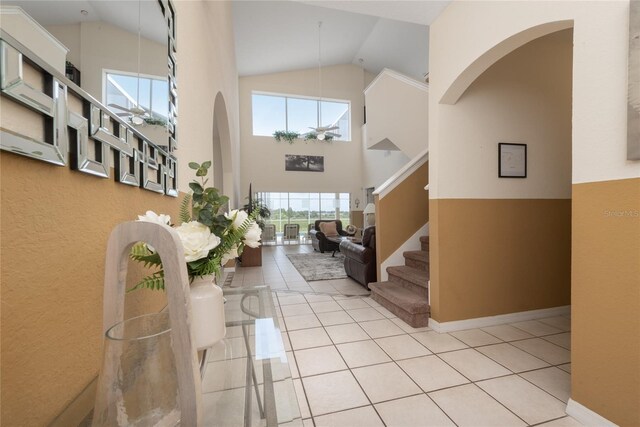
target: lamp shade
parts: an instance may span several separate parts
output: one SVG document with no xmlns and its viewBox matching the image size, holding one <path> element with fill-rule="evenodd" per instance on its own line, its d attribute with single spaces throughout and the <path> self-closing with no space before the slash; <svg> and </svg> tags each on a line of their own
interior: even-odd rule
<svg viewBox="0 0 640 427">
<path fill-rule="evenodd" d="M 375 204 L 373 203 L 368 203 L 363 212 L 363 214 L 371 214 L 375 213 Z"/>
</svg>

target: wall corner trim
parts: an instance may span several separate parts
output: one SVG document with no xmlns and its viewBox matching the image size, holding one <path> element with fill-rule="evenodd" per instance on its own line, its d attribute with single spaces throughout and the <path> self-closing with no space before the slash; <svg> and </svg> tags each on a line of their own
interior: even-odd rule
<svg viewBox="0 0 640 427">
<path fill-rule="evenodd" d="M 565 412 L 569 415 L 574 418 L 582 424 L 586 426 L 611 427 L 617 427 L 618 425 L 608 420 L 597 413 L 570 398 L 567 405 Z"/>
<path fill-rule="evenodd" d="M 441 333 L 457 331 L 478 328 L 537 319 L 542 318 L 570 314 L 571 310 L 571 305 L 519 312 L 511 313 L 500 315 L 445 322 L 439 322 L 430 317 L 429 322 L 429 327 L 435 331 Z"/>
</svg>

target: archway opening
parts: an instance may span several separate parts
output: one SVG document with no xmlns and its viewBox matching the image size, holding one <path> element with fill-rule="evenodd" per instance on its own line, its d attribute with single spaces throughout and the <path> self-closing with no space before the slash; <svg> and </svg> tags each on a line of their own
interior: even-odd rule
<svg viewBox="0 0 640 427">
<path fill-rule="evenodd" d="M 439 198 L 431 201 L 438 215 L 431 219 L 430 228 L 435 236 L 432 258 L 437 265 L 432 280 L 432 316 L 438 323 L 472 319 L 566 306 L 570 305 L 571 285 L 571 207 L 573 30 L 569 28 L 539 36 L 519 46 L 512 49 L 491 64 L 484 64 L 484 70 L 464 88 L 462 79 L 456 80 L 450 94 L 461 91 L 454 104 L 439 109 L 438 162 Z M 499 143 L 526 144 L 526 174 L 517 178 L 499 176 Z M 477 60 L 466 74 L 477 72 Z M 497 54 L 491 49 L 489 55 L 493 57 Z"/>
<path fill-rule="evenodd" d="M 230 197 L 230 206 L 235 206 L 239 201 L 233 200 L 234 196 L 233 187 L 233 168 L 231 156 L 231 142 L 229 122 L 226 104 L 222 93 L 218 92 L 215 98 L 213 120 L 212 142 L 213 164 L 213 177 L 214 181 L 213 185 L 226 195 Z"/>
</svg>

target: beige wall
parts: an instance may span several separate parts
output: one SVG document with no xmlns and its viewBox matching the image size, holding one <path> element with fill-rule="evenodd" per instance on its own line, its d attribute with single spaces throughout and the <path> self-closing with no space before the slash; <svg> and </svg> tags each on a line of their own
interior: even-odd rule
<svg viewBox="0 0 640 427">
<path fill-rule="evenodd" d="M 562 306 L 570 304 L 571 256 L 571 199 L 431 199 L 429 220 L 430 242 L 431 303 L 431 317 L 440 322 L 445 322 Z"/>
<path fill-rule="evenodd" d="M 640 163 L 626 160 L 626 130 L 626 86 L 629 0 L 580 2 L 568 1 L 520 1 L 507 2 L 485 1 L 453 1 L 430 27 L 430 155 L 438 159 L 452 128 L 441 115 L 452 107 L 440 103 L 448 90 L 466 77 L 465 70 L 473 69 L 476 76 L 498 59 L 527 41 L 548 33 L 547 27 L 565 28 L 573 22 L 574 32 L 572 99 L 573 105 L 572 121 L 573 159 L 572 171 L 573 183 L 636 177 L 640 175 Z M 435 161 L 431 166 L 430 181 L 431 197 L 440 198 L 458 197 L 455 188 L 449 189 L 448 168 Z"/>
<path fill-rule="evenodd" d="M 443 130 L 437 141 L 438 148 L 437 161 L 440 167 L 437 177 L 437 198 L 571 198 L 571 118 L 572 30 L 564 30 L 536 40 L 507 55 L 476 79 L 454 106 L 439 105 L 438 126 Z M 498 178 L 498 142 L 527 143 L 527 179 Z M 432 172 L 430 178 L 430 191 L 434 192 L 431 179 L 435 179 Z"/>
<path fill-rule="evenodd" d="M 104 70 L 122 71 L 129 73 L 138 73 L 138 35 L 104 22 L 95 22 L 91 21 L 77 24 L 50 26 L 45 28 L 69 48 L 68 60 L 72 62 L 81 72 L 81 87 L 99 101 L 103 103 L 104 79 Z M 166 54 L 167 46 L 141 37 L 140 73 L 155 76 L 166 78 L 167 72 Z M 167 145 L 168 134 L 164 126 L 151 126 L 147 125 L 136 128 L 158 145 Z"/>
<path fill-rule="evenodd" d="M 620 426 L 640 426 L 640 199 L 640 178 L 632 179 L 580 184 L 574 185 L 573 215 L 572 318 L 572 398 Z"/>
<path fill-rule="evenodd" d="M 272 137 L 252 136 L 251 92 L 257 91 L 306 96 L 318 96 L 318 69 L 312 69 L 240 78 L 240 101 L 242 165 L 242 189 L 246 192 L 251 181 L 254 191 L 329 192 L 347 192 L 352 194 L 352 198 L 360 197 L 362 184 L 361 127 L 363 120 L 363 92 L 365 81 L 365 74 L 362 68 L 352 65 L 340 65 L 324 68 L 322 73 L 323 97 L 328 98 L 347 100 L 351 101 L 351 142 L 334 141 L 330 143 L 315 141 L 304 142 L 299 140 L 290 145 L 285 142 L 276 142 Z M 325 157 L 325 173 L 295 172 L 285 172 L 284 167 L 284 154 L 299 154 L 320 155 Z"/>
<path fill-rule="evenodd" d="M 626 111 L 625 107 L 628 36 L 629 0 L 613 1 L 575 2 L 571 1 L 453 2 L 431 26 L 430 49 L 430 160 L 431 218 L 445 219 L 447 212 L 439 205 L 455 201 L 446 199 L 460 197 L 471 198 L 474 183 L 461 187 L 447 178 L 452 167 L 459 164 L 458 156 L 447 145 L 459 124 L 448 121 L 448 114 L 458 109 L 468 94 L 462 95 L 471 83 L 498 59 L 528 42 L 562 28 L 574 28 L 572 64 L 572 204 L 571 219 L 572 367 L 572 398 L 579 404 L 620 425 L 638 425 L 638 348 L 640 341 L 637 322 L 638 256 L 637 235 L 640 225 L 637 217 L 623 219 L 605 218 L 605 211 L 637 209 L 640 162 L 626 161 Z M 442 259 L 448 243 L 444 236 L 437 236 L 444 227 L 430 228 L 432 262 L 441 265 L 453 262 Z M 444 300 L 445 288 L 432 286 L 432 299 Z M 449 280 L 436 270 L 431 282 Z M 523 95 L 532 102 L 537 101 L 537 92 Z M 448 314 L 431 308 L 434 317 Z M 492 131 L 488 125 L 481 133 Z"/>
<path fill-rule="evenodd" d="M 76 24 L 62 25 L 46 26 L 45 29 L 49 32 L 68 48 L 67 58 L 74 66 L 80 70 L 82 69 L 81 34 L 81 23 Z"/>
<path fill-rule="evenodd" d="M 136 215 L 148 209 L 172 214 L 175 220 L 179 200 L 40 162 L 4 152 L 0 152 L 1 214 L 2 289 L 1 384 L 3 425 L 38 426 L 49 424 L 96 376 L 101 362 L 102 285 L 106 239 L 112 228 L 120 222 L 135 219 Z M 178 16 L 178 66 L 180 121 L 178 130 L 180 149 L 180 186 L 183 190 L 192 177 L 187 165 L 188 161 L 212 159 L 213 104 L 217 93 L 223 93 L 229 116 L 230 141 L 226 141 L 228 152 L 237 152 L 237 74 L 235 66 L 230 4 L 223 2 L 175 2 Z M 159 309 L 163 304 L 164 295 L 140 292 L 128 296 L 128 316 Z"/>
<path fill-rule="evenodd" d="M 431 250 L 432 262 L 432 317 L 439 322 L 468 319 L 570 304 L 570 291 L 571 103 L 571 65 L 572 31 L 564 30 L 533 41 L 506 56 L 485 71 L 467 90 L 455 106 L 441 106 L 440 117 L 443 131 L 438 142 L 440 146 L 439 157 L 430 156 L 432 162 L 438 162 L 448 182 L 440 187 L 452 192 L 456 197 L 431 199 L 437 214 L 430 217 L 430 232 L 434 240 Z M 526 179 L 498 178 L 498 142 L 525 142 L 528 147 L 528 175 Z"/>
<path fill-rule="evenodd" d="M 395 187 L 382 198 L 376 195 L 376 255 L 378 267 L 378 277 L 381 278 L 381 264 L 422 227 L 429 221 L 429 200 L 424 188 L 428 183 L 428 162 L 426 162 Z"/>
<path fill-rule="evenodd" d="M 401 151 L 411 159 L 425 149 L 428 145 L 428 103 L 429 97 L 427 85 L 404 76 L 394 71 L 384 69 L 365 90 L 365 98 L 367 113 L 366 147 L 371 147 L 383 140 L 388 139 Z"/>
<path fill-rule="evenodd" d="M 407 155 L 400 151 L 372 150 L 367 149 L 363 143 L 362 150 L 362 159 L 363 187 L 368 188 L 372 187 L 377 188 L 398 171 L 411 160 Z M 365 200 L 364 195 L 359 198 Z M 361 206 L 362 210 L 365 207 Z"/>
</svg>

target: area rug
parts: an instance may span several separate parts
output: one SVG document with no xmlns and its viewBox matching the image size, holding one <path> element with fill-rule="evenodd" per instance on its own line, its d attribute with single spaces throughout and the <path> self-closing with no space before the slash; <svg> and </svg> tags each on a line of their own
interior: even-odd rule
<svg viewBox="0 0 640 427">
<path fill-rule="evenodd" d="M 331 257 L 331 251 L 323 253 L 316 252 L 301 254 L 288 254 L 287 256 L 294 266 L 306 281 L 313 281 L 346 278 L 347 276 L 344 267 L 344 255 L 336 251 L 335 257 Z"/>
</svg>

